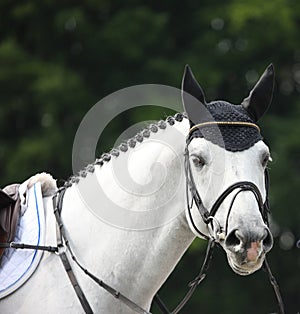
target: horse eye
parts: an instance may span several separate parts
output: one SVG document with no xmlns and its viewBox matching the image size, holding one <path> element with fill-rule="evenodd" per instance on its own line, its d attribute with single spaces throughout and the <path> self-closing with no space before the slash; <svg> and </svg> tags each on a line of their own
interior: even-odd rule
<svg viewBox="0 0 300 314">
<path fill-rule="evenodd" d="M 263 155 L 262 161 L 262 165 L 263 167 L 267 167 L 267 166 L 270 160 L 271 162 L 272 160 L 271 156 L 267 153 Z"/>
<path fill-rule="evenodd" d="M 205 165 L 205 161 L 202 157 L 193 155 L 192 158 L 193 164 L 194 162 L 195 167 L 201 168 Z"/>
</svg>

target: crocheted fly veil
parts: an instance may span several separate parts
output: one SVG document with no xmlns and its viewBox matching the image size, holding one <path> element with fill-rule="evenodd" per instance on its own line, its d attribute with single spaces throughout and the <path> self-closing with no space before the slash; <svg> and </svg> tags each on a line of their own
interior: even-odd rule
<svg viewBox="0 0 300 314">
<path fill-rule="evenodd" d="M 186 65 L 182 83 L 182 98 L 184 107 L 190 121 L 190 131 L 187 140 L 188 143 L 194 138 L 198 137 L 203 138 L 230 151 L 242 151 L 249 148 L 262 139 L 259 127 L 255 124 L 267 110 L 270 104 L 272 98 L 274 81 L 274 72 L 273 65 L 270 65 L 265 71 L 258 82 L 252 90 L 247 98 L 239 105 L 234 105 L 228 102 L 222 101 L 215 101 L 207 103 L 202 89 L 193 75 L 190 66 Z"/>
</svg>

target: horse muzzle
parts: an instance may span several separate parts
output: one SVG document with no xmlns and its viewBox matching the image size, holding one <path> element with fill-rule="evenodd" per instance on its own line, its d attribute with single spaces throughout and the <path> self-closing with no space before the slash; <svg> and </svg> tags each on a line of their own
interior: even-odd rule
<svg viewBox="0 0 300 314">
<path fill-rule="evenodd" d="M 261 228 L 256 231 L 242 231 L 242 229 L 233 229 L 227 236 L 224 243 L 224 247 L 228 257 L 228 261 L 233 271 L 240 275 L 248 275 L 260 269 L 263 263 L 266 253 L 270 251 L 273 245 L 273 238 L 271 232 L 266 226 Z"/>
</svg>

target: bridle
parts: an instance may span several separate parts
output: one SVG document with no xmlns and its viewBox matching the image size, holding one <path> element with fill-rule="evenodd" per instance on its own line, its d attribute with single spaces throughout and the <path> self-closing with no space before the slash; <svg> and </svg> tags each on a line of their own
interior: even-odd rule
<svg viewBox="0 0 300 314">
<path fill-rule="evenodd" d="M 194 229 L 200 236 L 205 238 L 208 240 L 211 238 L 218 242 L 224 240 L 227 234 L 229 218 L 233 204 L 237 196 L 242 192 L 249 191 L 253 193 L 258 204 L 259 210 L 266 225 L 269 226 L 268 215 L 270 212 L 268 197 L 269 183 L 269 174 L 267 168 L 265 171 L 266 201 L 264 203 L 258 187 L 253 183 L 249 181 L 239 181 L 229 186 L 217 199 L 209 211 L 203 204 L 201 197 L 196 187 L 189 158 L 189 148 L 188 150 L 189 141 L 188 140 L 185 150 L 184 159 L 186 182 L 186 188 L 187 208 L 190 221 Z M 215 217 L 216 214 L 224 200 L 233 192 L 238 189 L 239 189 L 233 197 L 228 210 L 225 227 L 222 227 Z M 199 213 L 208 230 L 211 228 L 213 232 L 209 236 L 199 230 L 195 223 L 191 212 L 193 205 L 195 203 Z M 191 193 L 191 202 L 189 196 Z M 216 226 L 218 230 L 215 230 Z"/>
<path fill-rule="evenodd" d="M 269 175 L 266 169 L 265 174 L 266 198 L 264 203 L 261 194 L 258 188 L 254 183 L 246 181 L 237 182 L 228 187 L 217 199 L 209 212 L 204 206 L 201 197 L 196 187 L 190 164 L 188 147 L 191 139 L 188 136 L 184 154 L 184 164 L 186 179 L 186 191 L 187 209 L 189 217 L 193 227 L 199 235 L 207 239 L 208 244 L 203 264 L 199 273 L 194 280 L 188 284 L 189 289 L 185 296 L 179 304 L 173 311 L 169 311 L 157 293 L 154 300 L 163 314 L 176 314 L 184 307 L 191 297 L 199 284 L 205 279 L 213 254 L 214 246 L 224 240 L 227 234 L 228 224 L 229 218 L 233 204 L 238 194 L 245 191 L 249 191 L 253 193 L 259 207 L 260 212 L 265 223 L 269 226 L 268 215 L 270 211 L 268 198 L 269 182 Z M 57 226 L 57 246 L 37 246 L 28 244 L 11 242 L 12 243 L 0 243 L 0 248 L 29 249 L 40 250 L 58 254 L 60 257 L 70 280 L 83 309 L 88 314 L 93 314 L 93 311 L 78 282 L 74 273 L 66 251 L 68 250 L 71 258 L 82 271 L 95 282 L 113 296 L 125 304 L 130 308 L 137 313 L 146 314 L 151 314 L 149 311 L 145 310 L 121 293 L 94 275 L 81 264 L 74 254 L 70 245 L 61 216 L 61 212 L 63 205 L 63 200 L 67 187 L 61 187 L 53 197 L 53 205 Z M 229 207 L 225 227 L 222 227 L 215 217 L 216 214 L 221 205 L 228 195 L 234 192 L 236 190 Z M 278 286 L 265 257 L 263 268 L 267 273 L 276 295 L 278 305 L 280 314 L 284 314 L 284 306 Z M 194 202 L 203 221 L 211 232 L 207 235 L 201 232 L 196 225 L 191 212 Z"/>
<path fill-rule="evenodd" d="M 255 184 L 249 181 L 243 181 L 237 182 L 229 186 L 217 199 L 212 206 L 210 211 L 204 206 L 200 195 L 197 189 L 194 179 L 189 158 L 189 145 L 191 141 L 190 135 L 187 138 L 184 156 L 184 165 L 186 180 L 186 196 L 188 216 L 193 228 L 200 236 L 205 238 L 208 240 L 208 244 L 204 261 L 200 271 L 196 278 L 188 284 L 189 290 L 186 295 L 176 308 L 171 313 L 166 307 L 157 294 L 154 299 L 164 314 L 176 314 L 182 309 L 191 297 L 199 284 L 203 281 L 209 268 L 210 262 L 212 260 L 214 247 L 226 238 L 229 218 L 233 204 L 239 194 L 246 191 L 249 191 L 253 193 L 259 207 L 259 210 L 266 225 L 269 226 L 269 222 L 268 215 L 270 212 L 269 200 L 268 196 L 270 179 L 269 181 L 269 173 L 267 169 L 265 171 L 265 179 L 266 199 L 264 203 L 259 189 Z M 263 267 L 267 274 L 275 292 L 280 314 L 285 314 L 284 306 L 278 285 L 275 278 L 272 273 L 265 256 Z M 236 191 L 230 203 L 226 219 L 225 227 L 222 227 L 215 217 L 216 214 L 224 200 L 235 191 Z M 194 221 L 192 214 L 192 209 L 194 202 L 200 215 L 208 230 L 211 230 L 208 235 L 201 232 Z M 257 127 L 254 123 L 253 126 Z M 252 124 L 247 124 L 248 126 Z"/>
<path fill-rule="evenodd" d="M 269 227 L 269 218 L 268 216 L 270 212 L 269 197 L 269 188 L 270 182 L 268 168 L 265 169 L 265 181 L 266 199 L 264 203 L 259 189 L 253 182 L 247 181 L 239 181 L 229 186 L 216 200 L 209 211 L 203 204 L 201 197 L 197 189 L 191 168 L 189 152 L 189 145 L 192 139 L 191 135 L 194 130 L 204 125 L 213 124 L 218 124 L 243 125 L 255 127 L 259 129 L 257 125 L 251 123 L 237 122 L 207 122 L 200 125 L 196 125 L 191 128 L 187 138 L 184 156 L 184 164 L 186 180 L 186 195 L 188 216 L 193 228 L 200 236 L 209 240 L 203 265 L 199 274 L 189 285 L 190 289 L 185 297 L 173 312 L 166 311 L 163 313 L 167 313 L 175 314 L 179 312 L 191 296 L 197 287 L 205 277 L 211 260 L 213 255 L 213 251 L 216 244 L 218 244 L 225 239 L 228 231 L 228 225 L 229 219 L 234 202 L 239 194 L 246 191 L 250 191 L 254 195 L 264 222 Z M 263 263 L 263 268 L 267 273 L 275 293 L 279 309 L 279 314 L 285 314 L 284 306 L 278 285 L 275 278 L 272 273 L 267 261 L 266 256 Z M 215 217 L 215 216 L 221 205 L 228 196 L 235 191 L 236 191 L 230 203 L 224 228 L 223 228 Z M 200 231 L 193 219 L 192 212 L 193 203 L 195 203 L 202 220 L 207 226 L 207 230 L 211 230 L 207 235 Z"/>
<path fill-rule="evenodd" d="M 186 181 L 186 193 L 188 216 L 194 230 L 202 237 L 206 238 L 207 240 L 211 239 L 218 243 L 226 238 L 228 229 L 228 224 L 229 218 L 233 204 L 239 194 L 246 191 L 252 192 L 255 197 L 257 203 L 264 222 L 269 227 L 268 215 L 270 212 L 268 197 L 269 187 L 269 176 L 268 169 L 265 170 L 265 179 L 266 201 L 264 202 L 259 189 L 253 182 L 247 181 L 239 181 L 229 186 L 215 201 L 210 210 L 209 210 L 204 206 L 200 195 L 197 189 L 191 168 L 189 157 L 189 145 L 193 139 L 195 134 L 202 137 L 201 129 L 204 128 L 214 126 L 220 127 L 224 126 L 235 127 L 246 127 L 255 128 L 259 133 L 260 131 L 259 126 L 251 122 L 239 121 L 207 121 L 191 126 L 186 141 L 184 156 L 184 161 Z M 238 190 L 233 197 L 228 210 L 225 226 L 223 228 L 215 217 L 215 216 L 221 205 L 228 196 L 236 190 Z M 206 225 L 208 230 L 212 230 L 209 236 L 200 231 L 195 223 L 191 212 L 193 205 L 194 202 L 202 219 L 202 220 Z M 189 196 L 191 193 L 191 202 Z"/>
</svg>

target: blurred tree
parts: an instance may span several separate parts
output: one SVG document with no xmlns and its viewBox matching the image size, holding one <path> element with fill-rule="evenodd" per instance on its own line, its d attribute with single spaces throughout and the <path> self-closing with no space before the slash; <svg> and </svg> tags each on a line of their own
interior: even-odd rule
<svg viewBox="0 0 300 314">
<path fill-rule="evenodd" d="M 297 192 L 300 187 L 300 133 L 298 125 L 300 121 L 300 51 L 299 34 L 300 2 L 295 0 L 251 1 L 229 0 L 221 2 L 216 0 L 206 0 L 199 2 L 188 0 L 184 2 L 175 0 L 143 2 L 131 0 L 125 2 L 116 0 L 60 1 L 30 1 L 1 0 L 0 6 L 0 160 L 2 167 L 0 182 L 1 186 L 14 181 L 22 181 L 33 173 L 44 170 L 49 171 L 59 178 L 67 178 L 71 173 L 71 155 L 73 139 L 77 128 L 84 115 L 97 101 L 110 93 L 128 86 L 146 83 L 156 83 L 179 87 L 184 64 L 189 63 L 205 90 L 208 100 L 223 99 L 239 104 L 270 61 L 276 65 L 276 86 L 274 100 L 269 113 L 261 122 L 264 134 L 270 145 L 274 161 L 271 165 L 271 200 L 273 212 L 275 243 L 269 259 L 280 284 L 286 302 L 288 314 L 300 311 L 299 290 L 300 250 L 294 245 L 299 236 L 300 215 L 298 207 Z M 272 290 L 262 271 L 247 278 L 236 277 L 230 270 L 222 253 L 218 252 L 207 278 L 186 309 L 189 313 L 196 313 L 200 310 L 205 313 L 268 313 L 275 310 L 276 306 Z M 200 240 L 195 243 L 161 292 L 169 304 L 174 306 L 184 293 L 184 284 L 196 274 L 202 261 L 205 242 Z M 101 150 L 110 149 L 116 136 L 134 122 L 164 117 L 166 110 L 156 108 L 152 111 L 141 109 L 124 113 L 111 124 L 101 139 Z"/>
</svg>

